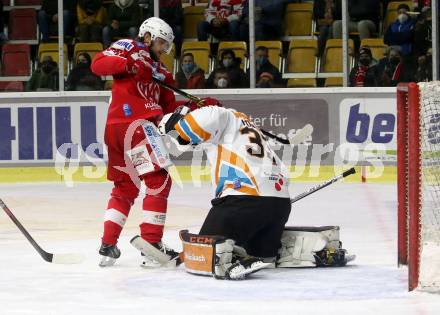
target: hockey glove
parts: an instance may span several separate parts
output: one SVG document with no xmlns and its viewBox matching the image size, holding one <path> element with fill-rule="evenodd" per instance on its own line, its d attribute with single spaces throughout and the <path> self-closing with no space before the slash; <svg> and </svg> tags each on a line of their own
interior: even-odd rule
<svg viewBox="0 0 440 315">
<path fill-rule="evenodd" d="M 128 73 L 133 75 L 135 80 L 142 83 L 147 83 L 151 82 L 152 78 L 152 69 L 151 67 L 144 59 L 140 58 L 135 59 L 135 55 L 132 55 L 127 58 L 127 63 L 126 67 Z"/>
</svg>

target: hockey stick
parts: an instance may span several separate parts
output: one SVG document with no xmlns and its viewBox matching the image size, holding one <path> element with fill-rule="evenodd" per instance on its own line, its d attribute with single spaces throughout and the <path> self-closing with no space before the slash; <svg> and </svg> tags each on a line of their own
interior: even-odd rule
<svg viewBox="0 0 440 315">
<path fill-rule="evenodd" d="M 20 222 L 6 205 L 1 198 L 0 200 L 0 205 L 5 212 L 24 235 L 26 238 L 45 261 L 52 263 L 61 264 L 77 264 L 83 262 L 83 256 L 79 254 L 55 254 L 49 253 L 42 249 Z"/>
<path fill-rule="evenodd" d="M 279 142 L 280 143 L 284 144 L 297 145 L 302 142 L 313 133 L 313 126 L 307 123 L 303 128 L 298 130 L 296 134 L 292 137 L 288 139 L 281 138 L 267 131 L 260 128 L 261 132 L 266 136 Z M 198 107 L 202 107 L 204 101 L 200 98 L 168 84 L 160 80 L 153 77 L 153 81 L 161 86 L 170 90 L 196 103 Z"/>
<path fill-rule="evenodd" d="M 348 176 L 356 173 L 355 169 L 352 167 L 341 174 L 333 178 L 314 187 L 307 191 L 302 193 L 291 199 L 292 204 L 326 187 Z"/>
</svg>

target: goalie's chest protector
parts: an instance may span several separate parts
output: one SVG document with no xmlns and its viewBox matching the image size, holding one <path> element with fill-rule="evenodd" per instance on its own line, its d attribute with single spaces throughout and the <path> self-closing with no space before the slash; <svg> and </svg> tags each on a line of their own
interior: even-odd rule
<svg viewBox="0 0 440 315">
<path fill-rule="evenodd" d="M 289 187 L 288 172 L 286 168 L 264 138 L 262 134 L 245 114 L 233 111 L 229 111 L 228 115 L 219 116 L 219 119 L 224 119 L 219 124 L 223 126 L 218 133 L 212 137 L 214 141 L 203 144 L 208 156 L 212 170 L 212 179 L 215 189 L 216 198 L 228 195 L 247 195 L 260 196 L 289 197 L 288 185 Z"/>
</svg>

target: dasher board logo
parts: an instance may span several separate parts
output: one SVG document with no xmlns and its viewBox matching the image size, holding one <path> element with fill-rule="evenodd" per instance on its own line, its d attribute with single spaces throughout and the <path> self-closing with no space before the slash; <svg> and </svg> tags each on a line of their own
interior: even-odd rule
<svg viewBox="0 0 440 315">
<path fill-rule="evenodd" d="M 363 145 L 372 143 L 385 145 L 388 150 L 395 150 L 397 145 L 396 138 L 397 121 L 396 120 L 396 100 L 393 98 L 361 98 L 359 99 L 344 99 L 340 105 L 340 142 Z"/>
</svg>

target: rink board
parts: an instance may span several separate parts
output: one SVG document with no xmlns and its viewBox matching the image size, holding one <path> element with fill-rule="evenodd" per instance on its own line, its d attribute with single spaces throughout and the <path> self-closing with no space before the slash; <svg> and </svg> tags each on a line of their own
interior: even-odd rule
<svg viewBox="0 0 440 315">
<path fill-rule="evenodd" d="M 293 148 L 289 146 L 276 146 L 277 152 L 286 165 L 296 165 L 296 171 L 292 171 L 294 180 L 308 181 L 321 180 L 334 175 L 339 166 L 360 165 L 383 168 L 383 175 L 374 180 L 393 181 L 395 176 L 396 124 L 395 88 L 318 88 L 314 89 L 289 89 L 195 90 L 189 92 L 202 97 L 209 96 L 219 99 L 223 105 L 247 113 L 257 126 L 281 136 L 291 136 L 306 124 L 313 124 L 314 133 L 301 145 Z M 41 181 L 54 181 L 63 180 L 63 173 L 79 181 L 105 181 L 105 169 L 107 154 L 103 139 L 110 92 L 44 92 L 40 93 L 1 93 L 0 98 L 0 182 Z M 176 162 L 183 181 L 191 180 L 191 169 L 196 172 L 205 165 L 205 155 L 197 150 L 178 157 Z M 322 165 L 318 169 L 313 165 Z"/>
</svg>

